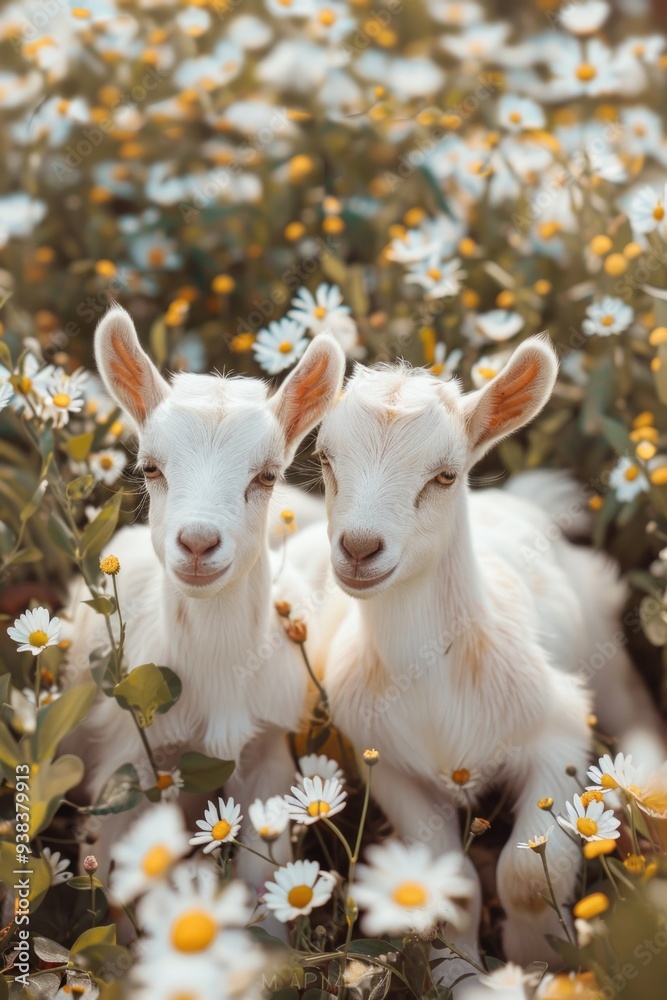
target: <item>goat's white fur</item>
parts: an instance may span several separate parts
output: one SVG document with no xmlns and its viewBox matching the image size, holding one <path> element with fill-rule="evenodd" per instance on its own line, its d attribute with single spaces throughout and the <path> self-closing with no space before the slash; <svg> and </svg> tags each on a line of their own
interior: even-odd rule
<svg viewBox="0 0 667 1000">
<path fill-rule="evenodd" d="M 497 888 L 507 916 L 503 937 L 508 958 L 521 962 L 553 958 L 544 933 L 559 933 L 555 915 L 542 899 L 547 893 L 540 857 L 515 845 L 547 831 L 553 820 L 536 806 L 539 799 L 551 795 L 559 812 L 581 785 L 564 770 L 571 764 L 583 779 L 590 759 L 589 697 L 576 674 L 596 649 L 618 631 L 617 617 L 623 597 L 614 567 L 602 556 L 569 543 L 554 527 L 548 511 L 504 491 L 469 492 L 466 476 L 485 450 L 536 415 L 551 394 L 557 371 L 555 353 L 544 338 L 531 338 L 519 347 L 502 373 L 483 389 L 462 396 L 458 385 L 403 366 L 357 367 L 340 401 L 322 422 L 317 447 L 326 455 L 324 469 L 332 564 L 338 584 L 357 601 L 337 602 L 338 627 L 326 653 L 326 681 L 335 721 L 359 749 L 375 745 L 382 759 L 373 772 L 373 791 L 400 837 L 427 840 L 436 852 L 462 848 L 450 776 L 463 767 L 480 779 L 472 797 L 492 785 L 510 785 L 514 799 L 514 830 L 499 859 Z M 656 720 L 647 695 L 627 697 L 634 680 L 623 646 L 615 645 L 598 678 L 600 721 L 616 734 Z M 581 851 L 557 825 L 549 838 L 548 857 L 559 902 L 571 903 Z M 474 958 L 481 901 L 476 895 L 467 933 L 450 937 Z M 381 543 L 379 551 L 355 564 L 341 542 L 364 552 Z M 442 470 L 457 474 L 453 486 L 441 485 L 433 479 Z M 451 961 L 448 978 L 471 968 Z M 313 553 L 314 538 L 300 541 Z"/>
<path fill-rule="evenodd" d="M 266 384 L 256 379 L 179 374 L 168 385 L 141 348 L 129 314 L 116 307 L 99 323 L 95 340 L 97 365 L 110 394 L 131 414 L 138 428 L 139 464 L 156 464 L 164 476 L 147 482 L 150 499 L 149 525 L 124 528 L 109 547 L 121 562 L 118 584 L 126 629 L 125 658 L 129 669 L 150 661 L 174 669 L 184 684 L 180 700 L 165 716 L 158 716 L 147 734 L 161 767 L 171 768 L 184 750 L 195 750 L 237 762 L 237 768 L 225 791 L 246 807 L 254 800 L 290 790 L 294 770 L 285 739 L 285 731 L 297 728 L 304 709 L 307 677 L 299 651 L 287 638 L 272 604 L 276 598 L 289 600 L 298 608 L 309 595 L 302 580 L 288 568 L 281 574 L 277 592 L 272 594 L 272 568 L 266 529 L 271 491 L 255 480 L 266 469 L 281 475 L 292 459 L 300 440 L 320 419 L 340 391 L 345 359 L 334 339 L 318 335 L 277 393 L 269 397 Z M 85 743 L 87 795 L 94 799 L 115 769 L 128 760 L 139 766 L 145 788 L 154 782 L 131 718 L 112 699 L 101 697 L 76 739 Z M 101 619 L 80 603 L 85 589 L 80 580 L 74 591 L 73 646 L 69 664 L 84 670 L 97 633 L 104 644 Z M 108 863 L 111 844 L 128 821 L 126 813 L 104 820 L 95 853 Z M 247 851 L 238 859 L 243 875 L 258 886 L 267 875 L 261 864 Z M 219 537 L 219 545 L 197 556 L 178 543 L 185 530 L 191 539 Z M 195 573 L 211 574 L 210 581 L 201 586 L 189 579 Z M 277 857 L 288 857 L 285 837 Z M 247 841 L 253 837 L 251 828 L 243 831 Z"/>
</svg>

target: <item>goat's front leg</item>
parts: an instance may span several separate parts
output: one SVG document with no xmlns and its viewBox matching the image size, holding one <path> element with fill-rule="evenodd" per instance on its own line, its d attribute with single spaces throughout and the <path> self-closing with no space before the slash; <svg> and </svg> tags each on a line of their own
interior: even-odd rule
<svg viewBox="0 0 667 1000">
<path fill-rule="evenodd" d="M 461 854 L 461 873 L 470 878 L 473 892 L 468 905 L 468 925 L 461 931 L 445 926 L 444 936 L 458 951 L 479 965 L 478 932 L 481 913 L 481 890 L 477 874 L 472 863 L 462 850 L 457 809 L 439 789 L 422 783 L 417 779 L 400 772 L 381 760 L 372 773 L 372 793 L 399 836 L 408 843 L 425 843 L 436 857 L 452 851 Z M 460 977 L 474 972 L 472 964 L 446 949 L 433 952 L 431 958 L 443 960 L 433 974 L 449 986 Z"/>
<path fill-rule="evenodd" d="M 287 735 L 283 730 L 272 729 L 262 734 L 245 747 L 241 759 L 234 773 L 225 786 L 225 793 L 240 803 L 244 818 L 239 836 L 240 841 L 262 854 L 267 854 L 267 845 L 262 841 L 249 820 L 248 808 L 256 798 L 265 800 L 273 796 L 287 794 L 295 781 L 295 767 L 287 743 Z M 275 864 L 263 860 L 247 850 L 239 849 L 237 857 L 237 874 L 256 889 L 260 889 L 266 881 L 271 879 L 276 868 L 291 859 L 289 827 L 272 845 L 272 854 L 275 859 Z"/>
<path fill-rule="evenodd" d="M 515 809 L 515 822 L 510 838 L 500 855 L 497 874 L 498 895 L 508 918 L 504 928 L 504 947 L 507 959 L 523 964 L 538 960 L 552 962 L 558 958 L 545 939 L 546 934 L 565 936 L 555 911 L 544 901 L 551 896 L 542 861 L 546 861 L 554 893 L 567 927 L 572 928 L 568 906 L 573 902 L 577 875 L 581 864 L 581 849 L 538 804 L 541 799 L 554 798 L 553 813 L 564 813 L 565 802 L 581 789 L 576 779 L 565 772 L 572 765 L 582 779 L 589 762 L 589 733 L 585 720 L 562 717 L 556 711 L 551 729 L 537 734 L 523 749 L 520 762 L 512 777 L 520 792 Z M 518 849 L 517 844 L 532 841 L 538 836 L 546 834 L 551 826 L 544 856 L 531 849 Z M 571 705 L 568 710 L 574 715 L 576 709 Z"/>
</svg>

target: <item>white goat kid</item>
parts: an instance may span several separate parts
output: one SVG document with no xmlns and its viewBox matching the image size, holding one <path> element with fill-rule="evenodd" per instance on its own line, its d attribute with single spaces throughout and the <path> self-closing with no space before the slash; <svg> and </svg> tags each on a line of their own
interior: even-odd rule
<svg viewBox="0 0 667 1000">
<path fill-rule="evenodd" d="M 251 801 L 288 790 L 293 778 L 293 766 L 284 734 L 297 727 L 304 711 L 307 677 L 299 651 L 286 637 L 273 606 L 271 555 L 268 548 L 266 525 L 272 487 L 290 463 L 300 441 L 336 400 L 344 374 L 344 354 L 333 339 L 318 335 L 281 388 L 269 398 L 267 384 L 255 379 L 179 374 L 168 385 L 141 348 L 132 321 L 124 310 L 114 307 L 99 324 L 95 339 L 97 365 L 110 394 L 133 417 L 138 429 L 138 468 L 143 472 L 150 500 L 149 526 L 126 527 L 114 539 L 110 549 L 120 558 L 119 592 L 126 628 L 125 657 L 129 668 L 148 662 L 173 668 L 184 684 L 179 702 L 147 731 L 162 767 L 172 767 L 183 750 L 194 750 L 236 761 L 237 768 L 225 791 L 241 802 L 245 815 Z M 94 799 L 115 769 L 124 762 L 142 763 L 145 775 L 147 759 L 129 716 L 110 698 L 101 698 L 91 711 L 84 734 L 88 794 Z M 80 604 L 74 624 L 73 663 L 86 663 L 100 619 Z M 110 846 L 128 820 L 122 814 L 105 820 L 96 852 L 108 859 Z M 306 595 L 303 583 L 289 568 L 280 577 L 280 598 L 297 602 Z M 258 886 L 267 874 L 248 851 L 238 860 L 244 876 Z M 287 838 L 277 854 L 287 857 Z"/>
<path fill-rule="evenodd" d="M 545 340 L 533 337 L 518 348 L 504 370 L 485 388 L 462 396 L 458 385 L 406 367 L 357 368 L 340 401 L 324 420 L 318 439 L 325 480 L 333 570 L 340 587 L 353 598 L 330 647 L 325 678 L 335 721 L 359 749 L 375 745 L 382 759 L 373 773 L 373 791 L 400 837 L 428 841 L 437 853 L 461 848 L 457 807 L 473 802 L 484 789 L 504 782 L 515 795 L 515 826 L 498 864 L 498 892 L 507 916 L 503 937 L 507 956 L 520 963 L 553 956 L 543 934 L 560 932 L 554 913 L 541 898 L 548 895 L 540 857 L 516 846 L 548 831 L 552 819 L 536 805 L 542 797 L 552 796 L 558 811 L 580 786 L 565 770 L 571 764 L 583 778 L 589 758 L 588 696 L 567 670 L 573 670 L 588 639 L 581 600 L 559 563 L 561 541 L 539 558 L 526 561 L 525 548 L 534 544 L 537 526 L 551 523 L 538 509 L 499 490 L 469 494 L 467 473 L 490 447 L 536 415 L 549 397 L 558 371 L 555 354 Z M 559 902 L 571 900 L 581 851 L 558 826 L 549 836 L 548 857 Z M 479 893 L 472 905 L 468 933 L 446 936 L 475 958 L 480 907 Z M 447 962 L 451 978 L 471 967 Z M 468 874 L 475 875 L 469 858 L 461 859 Z"/>
</svg>

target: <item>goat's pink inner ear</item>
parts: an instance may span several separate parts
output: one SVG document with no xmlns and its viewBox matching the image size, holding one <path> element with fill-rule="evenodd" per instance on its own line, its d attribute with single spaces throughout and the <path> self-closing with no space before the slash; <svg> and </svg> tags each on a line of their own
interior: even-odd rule
<svg viewBox="0 0 667 1000">
<path fill-rule="evenodd" d="M 325 378 L 329 361 L 327 355 L 322 355 L 307 367 L 303 373 L 296 370 L 291 379 L 290 384 L 281 401 L 278 411 L 278 416 L 284 426 L 286 438 L 288 444 L 306 428 L 319 416 L 321 405 L 331 393 L 331 383 Z"/>
<path fill-rule="evenodd" d="M 534 399 L 536 384 L 539 380 L 540 366 L 534 358 L 528 358 L 517 364 L 505 378 L 500 376 L 496 384 L 492 383 L 488 391 L 492 398 L 491 408 L 487 425 L 487 434 L 482 436 L 482 440 L 487 436 L 493 436 L 506 427 L 511 427 L 517 419 L 521 418 Z"/>
<path fill-rule="evenodd" d="M 110 355 L 109 366 L 114 380 L 131 403 L 135 417 L 142 421 L 146 419 L 147 414 L 144 395 L 150 388 L 146 383 L 150 376 L 150 372 L 146 372 L 141 359 L 128 345 L 121 335 L 112 332 L 110 339 Z"/>
</svg>

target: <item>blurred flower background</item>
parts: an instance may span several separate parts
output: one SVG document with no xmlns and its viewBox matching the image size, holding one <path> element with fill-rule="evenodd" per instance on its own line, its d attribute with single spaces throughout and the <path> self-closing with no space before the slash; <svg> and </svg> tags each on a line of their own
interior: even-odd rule
<svg viewBox="0 0 667 1000">
<path fill-rule="evenodd" d="M 128 308 L 157 364 L 171 370 L 224 370 L 280 378 L 325 328 L 338 339 L 351 362 L 405 359 L 474 388 L 492 379 L 519 341 L 547 330 L 562 361 L 559 382 L 549 406 L 522 436 L 504 442 L 475 474 L 480 486 L 507 472 L 543 466 L 570 468 L 579 479 L 595 542 L 618 558 L 632 585 L 624 625 L 631 651 L 661 705 L 667 690 L 667 178 L 665 10 L 657 0 L 615 0 L 483 2 L 472 0 L 23 0 L 0 7 L 0 608 L 9 623 L 37 603 L 57 611 L 76 563 L 97 573 L 99 552 L 116 525 L 136 517 L 137 490 L 119 491 L 131 454 L 131 433 L 91 372 L 93 328 L 113 300 Z M 663 997 L 665 970 L 664 794 L 655 792 L 651 816 L 660 838 L 647 828 L 614 886 L 636 903 L 593 912 L 576 945 L 563 942 L 562 957 L 573 975 L 541 980 L 509 972 L 495 984 L 513 997 L 609 997 Z M 60 698 L 59 668 L 66 650 L 48 613 L 43 627 L 22 619 L 15 637 L 4 637 L 2 760 L 7 787 L 15 788 L 14 738 L 31 735 L 36 715 Z M 61 900 L 79 896 L 54 843 L 48 918 L 32 959 L 43 970 L 58 964 L 40 997 L 117 990 L 120 972 L 97 981 L 99 949 L 120 947 L 86 929 L 86 906 L 70 911 Z M 252 909 L 238 891 L 216 923 L 232 929 L 218 957 L 195 977 L 181 956 L 167 984 L 160 897 L 140 903 L 148 937 L 135 987 L 139 996 L 250 996 L 248 985 L 231 954 Z M 354 944 L 364 958 L 343 969 L 347 997 L 448 995 L 425 983 L 413 942 L 401 944 Z M 280 979 L 279 999 L 327 996 L 294 958 L 294 977 Z M 168 911 L 203 906 L 213 889 L 182 874 Z M 299 931 L 298 947 L 323 952 L 342 943 L 334 909 L 333 926 Z M 38 833 L 47 829 L 66 792 L 56 783 L 48 794 Z M 317 868 L 307 875 L 323 900 L 334 888 Z M 245 974 L 257 976 L 257 944 L 245 942 Z M 646 964 L 631 948 L 664 935 Z M 4 942 L 10 952 L 16 937 L 9 914 Z M 289 889 L 292 871 L 273 892 L 279 901 Z M 66 503 L 73 523 L 64 524 L 57 503 Z M 73 727 L 86 706 L 84 701 L 67 718 Z M 224 820 L 212 804 L 210 831 Z M 39 746 L 41 765 L 56 746 Z"/>
</svg>

